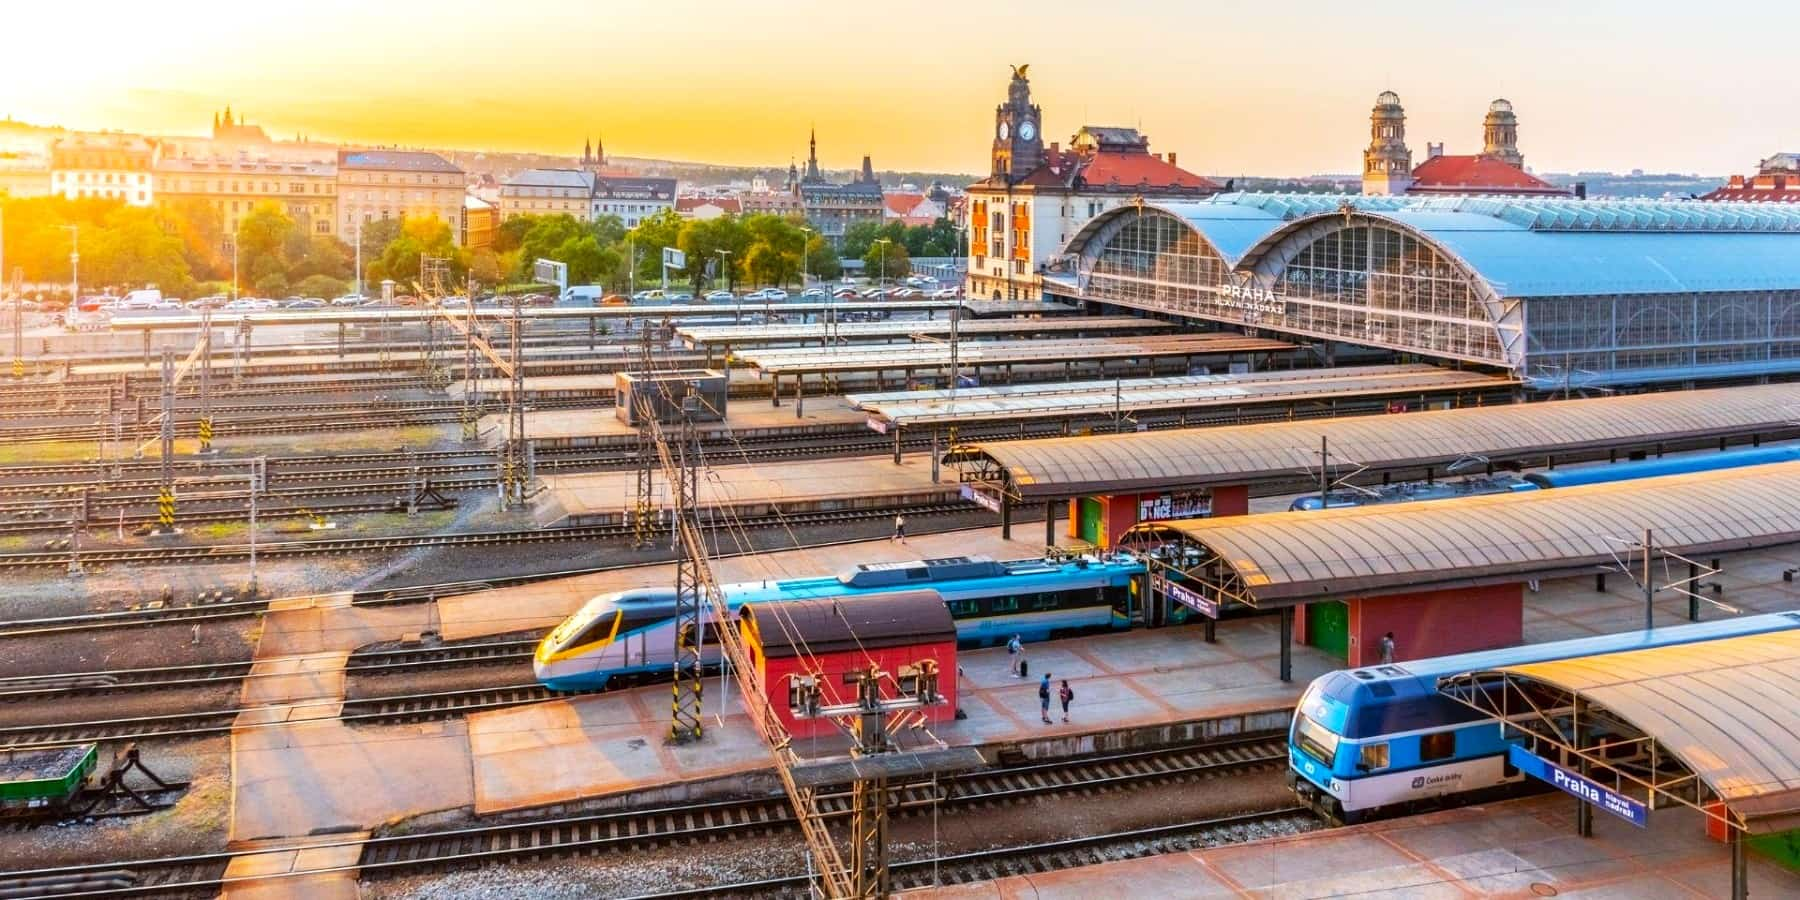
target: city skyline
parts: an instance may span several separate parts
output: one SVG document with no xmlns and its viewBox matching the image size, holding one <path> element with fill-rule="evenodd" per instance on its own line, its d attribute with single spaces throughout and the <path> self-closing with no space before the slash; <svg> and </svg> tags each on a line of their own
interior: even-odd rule
<svg viewBox="0 0 1800 900">
<path fill-rule="evenodd" d="M 1231 4 L 1202 16 L 1148 3 L 1124 3 L 1068 41 L 1067 17 L 1085 9 L 1059 0 L 1024 10 L 973 11 L 929 1 L 902 22 L 865 9 L 798 0 L 779 21 L 742 8 L 693 1 L 619 5 L 600 16 L 557 0 L 528 0 L 501 19 L 471 0 L 425 4 L 406 0 L 368 9 L 339 0 L 320 0 L 304 18 L 261 17 L 206 0 L 177 20 L 136 8 L 118 8 L 90 27 L 74 56 L 58 42 L 24 42 L 0 59 L 0 114 L 41 125 L 195 135 L 227 104 L 278 137 L 448 149 L 575 154 L 583 137 L 603 137 L 613 155 L 771 168 L 805 156 L 808 128 L 818 127 L 823 166 L 853 170 L 866 153 L 884 170 L 983 172 L 993 104 L 1013 63 L 1031 63 L 1049 140 L 1064 140 L 1083 124 L 1141 126 L 1156 151 L 1178 151 L 1186 168 L 1211 174 L 1295 175 L 1356 173 L 1370 105 L 1384 88 L 1404 98 L 1414 143 L 1444 142 L 1451 153 L 1479 150 L 1481 117 L 1490 99 L 1506 96 L 1519 109 L 1521 145 L 1536 171 L 1643 170 L 1724 175 L 1792 144 L 1751 85 L 1780 81 L 1780 23 L 1737 40 L 1729 59 L 1703 66 L 1708 51 L 1655 4 L 1592 3 L 1574 11 L 1538 1 L 1394 20 L 1307 1 L 1277 24 L 1249 5 Z M 67 8 L 8 11 L 19 35 L 71 28 Z"/>
</svg>

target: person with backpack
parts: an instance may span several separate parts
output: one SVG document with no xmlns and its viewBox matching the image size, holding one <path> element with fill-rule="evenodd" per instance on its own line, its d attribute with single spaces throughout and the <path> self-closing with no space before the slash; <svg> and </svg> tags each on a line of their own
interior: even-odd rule
<svg viewBox="0 0 1800 900">
<path fill-rule="evenodd" d="M 1062 722 L 1066 723 L 1069 722 L 1069 707 L 1074 697 L 1074 693 L 1067 680 L 1063 678 L 1059 692 L 1059 696 L 1062 712 Z"/>
<path fill-rule="evenodd" d="M 1011 673 L 1016 677 L 1024 677 L 1020 666 L 1023 659 L 1023 651 L 1021 637 L 1015 633 L 1006 644 L 1009 655 L 1009 665 Z"/>
<path fill-rule="evenodd" d="M 1043 676 L 1038 689 L 1042 721 L 1046 724 L 1053 724 L 1048 713 L 1050 707 L 1051 687 L 1050 673 L 1046 672 Z"/>
</svg>

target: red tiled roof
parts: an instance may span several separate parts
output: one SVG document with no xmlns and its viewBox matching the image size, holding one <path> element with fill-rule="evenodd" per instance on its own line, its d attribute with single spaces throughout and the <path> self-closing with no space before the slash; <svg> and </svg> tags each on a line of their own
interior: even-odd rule
<svg viewBox="0 0 1800 900">
<path fill-rule="evenodd" d="M 1132 152 L 1119 153 L 1102 151 L 1089 156 L 1079 175 L 1091 187 L 1104 187 L 1108 186 L 1156 188 L 1175 187 L 1189 189 L 1217 190 L 1219 186 L 1210 180 L 1187 171 L 1159 156 L 1150 153 Z"/>
<path fill-rule="evenodd" d="M 1413 169 L 1413 184 L 1408 188 L 1408 193 L 1423 192 L 1519 194 L 1548 194 L 1563 195 L 1569 193 L 1501 160 L 1479 155 L 1440 155 L 1427 160 Z"/>
<path fill-rule="evenodd" d="M 923 193 L 904 192 L 886 192 L 884 196 L 884 202 L 889 213 L 895 216 L 907 216 L 921 203 L 925 201 L 926 197 Z"/>
<path fill-rule="evenodd" d="M 1759 189 L 1746 187 L 1742 188 L 1721 187 L 1700 197 L 1701 200 L 1718 201 L 1800 203 L 1800 187 L 1781 189 Z"/>
<path fill-rule="evenodd" d="M 739 198 L 687 197 L 677 198 L 676 205 L 677 212 L 690 212 L 704 205 L 713 205 L 728 213 L 735 214 L 741 212 L 742 207 Z"/>
</svg>

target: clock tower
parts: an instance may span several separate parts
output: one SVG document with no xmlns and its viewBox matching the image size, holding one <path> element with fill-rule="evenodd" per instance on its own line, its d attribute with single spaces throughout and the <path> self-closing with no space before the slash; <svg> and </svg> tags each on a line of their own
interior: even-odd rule
<svg viewBox="0 0 1800 900">
<path fill-rule="evenodd" d="M 1044 163 L 1044 154 L 1041 130 L 1041 110 L 1031 102 L 1027 65 L 1014 66 L 1007 102 L 997 107 L 992 155 L 992 175 L 1011 181 L 1021 178 Z"/>
</svg>

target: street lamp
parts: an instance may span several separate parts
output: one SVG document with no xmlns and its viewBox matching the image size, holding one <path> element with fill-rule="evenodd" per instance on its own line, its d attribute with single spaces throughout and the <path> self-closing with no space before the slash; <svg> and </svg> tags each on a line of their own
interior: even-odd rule
<svg viewBox="0 0 1800 900">
<path fill-rule="evenodd" d="M 875 242 L 880 245 L 879 261 L 880 259 L 879 284 L 882 298 L 886 299 L 886 283 L 885 254 L 886 246 L 891 243 L 891 239 L 887 238 L 881 238 Z"/>
<path fill-rule="evenodd" d="M 79 314 L 78 244 L 79 225 L 65 225 L 64 228 L 71 232 L 71 300 L 69 310 L 69 314 Z"/>
<path fill-rule="evenodd" d="M 720 264 L 727 281 L 727 291 L 735 294 L 728 258 L 731 252 L 729 249 L 718 249 L 713 252 L 721 257 Z"/>
<path fill-rule="evenodd" d="M 232 279 L 231 300 L 236 301 L 239 296 L 239 274 L 238 265 L 239 261 L 238 246 L 238 240 L 233 236 L 226 239 L 232 253 Z"/>
</svg>

